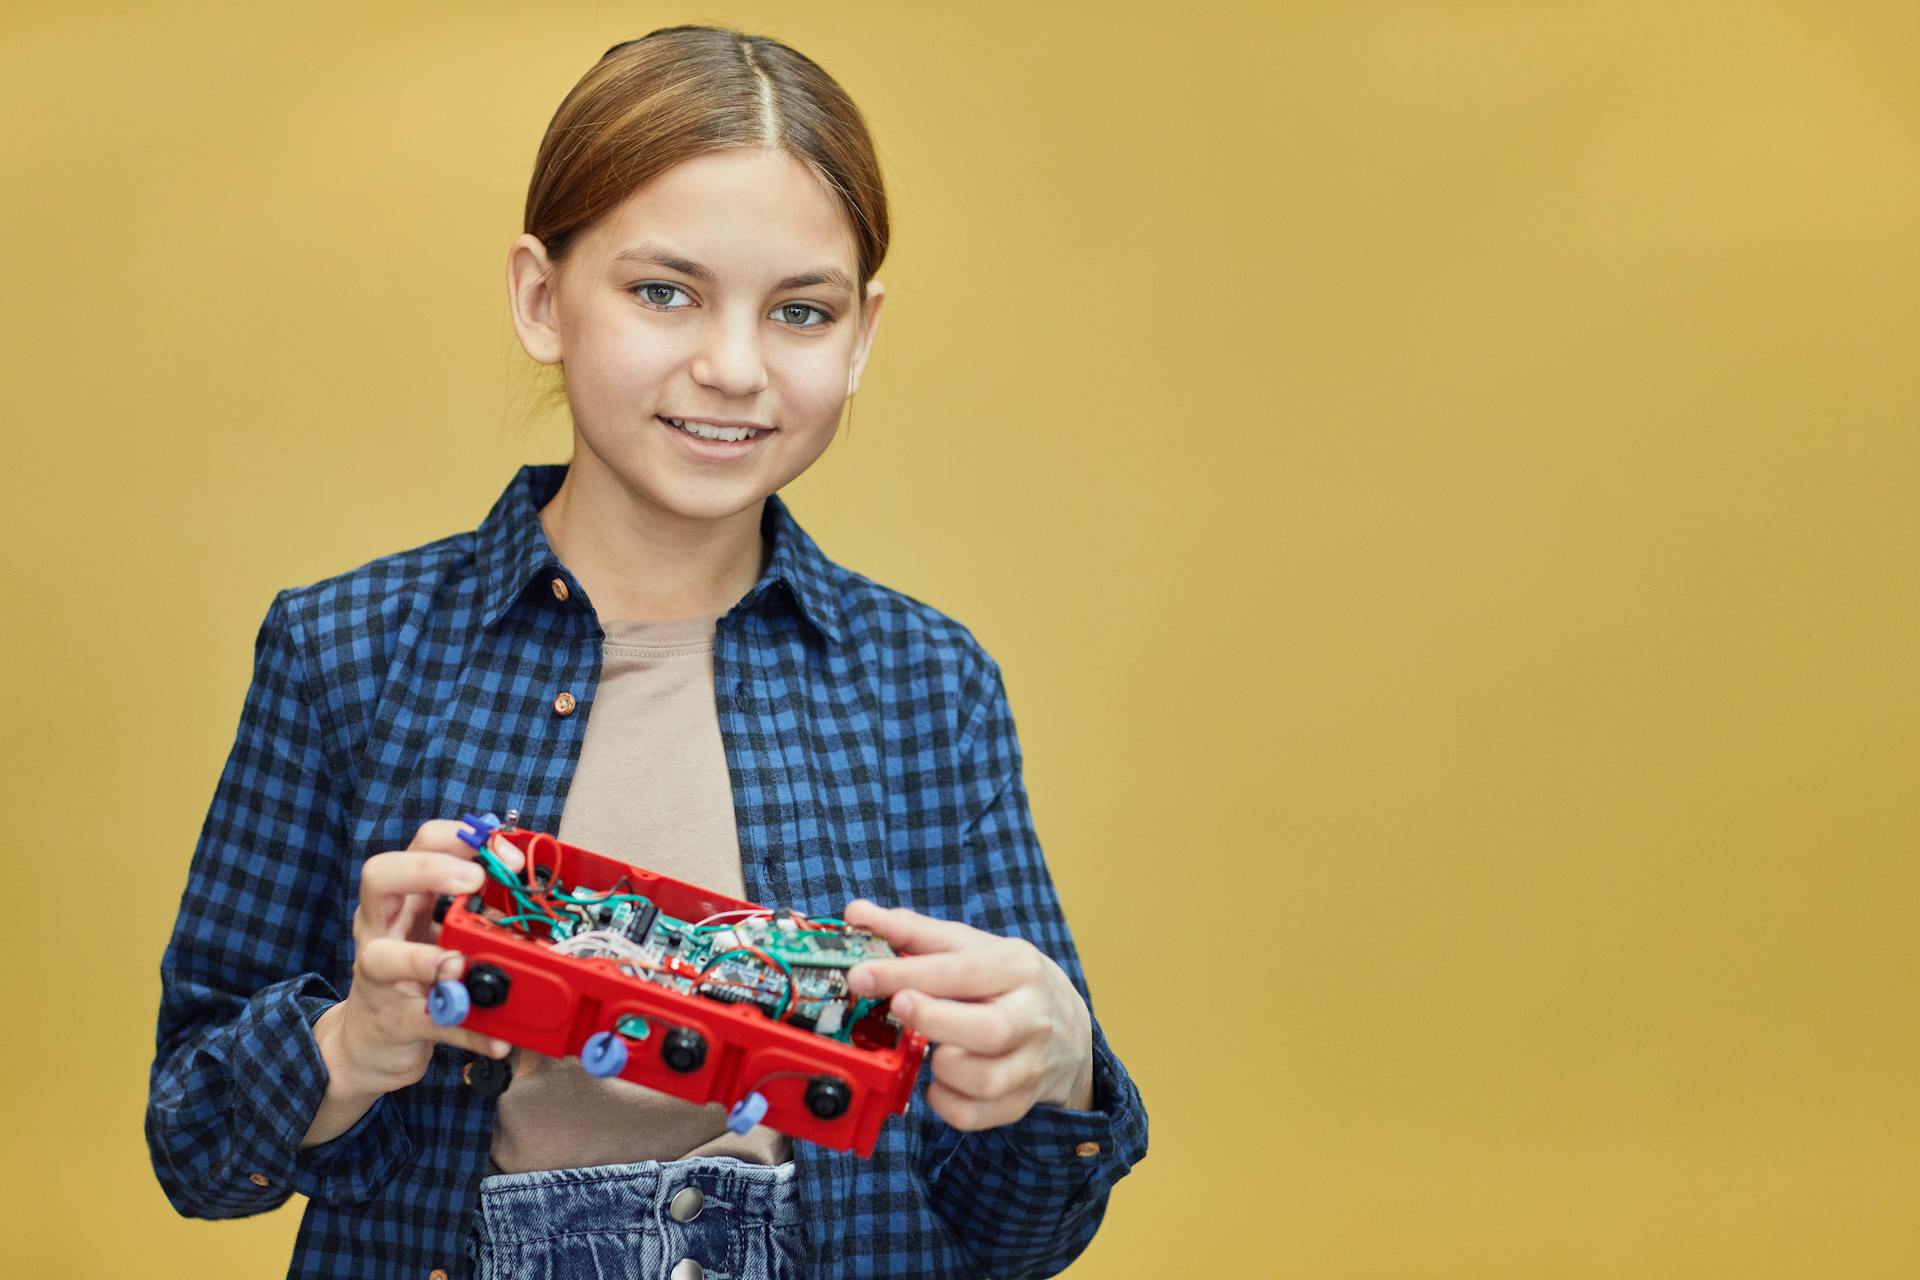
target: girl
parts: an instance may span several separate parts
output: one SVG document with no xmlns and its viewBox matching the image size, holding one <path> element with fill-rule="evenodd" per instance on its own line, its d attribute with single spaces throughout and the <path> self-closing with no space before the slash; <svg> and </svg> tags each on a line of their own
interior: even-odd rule
<svg viewBox="0 0 1920 1280">
<path fill-rule="evenodd" d="M 308 1196 L 290 1272 L 296 1276 L 486 1277 L 1047 1276 L 1067 1266 L 1095 1234 L 1113 1184 L 1146 1152 L 1146 1118 L 1138 1093 L 1091 1014 L 1082 970 L 1031 827 L 1013 724 L 997 665 L 959 622 L 827 560 L 777 495 L 828 446 L 877 333 L 889 223 L 880 172 L 862 117 L 834 79 L 783 43 L 722 28 L 682 25 L 613 47 L 567 95 L 544 137 L 506 272 L 513 323 L 530 357 L 563 368 L 575 442 L 569 465 L 523 468 L 478 528 L 276 596 L 265 617 L 235 746 L 219 780 L 167 951 L 146 1126 L 157 1177 L 183 1215 L 241 1217 Z M 508 1057 L 509 1045 L 427 1018 L 426 985 L 461 973 L 462 957 L 436 946 L 431 904 L 480 882 L 455 814 L 513 807 L 524 826 L 730 894 L 872 928 L 908 955 L 855 968 L 852 982 L 935 1041 L 905 1120 L 888 1122 L 870 1160 L 726 1123 L 721 1110 L 582 1072 L 578 1060 L 515 1054 L 512 1087 L 495 1096 L 465 1083 L 475 1056 Z"/>
</svg>

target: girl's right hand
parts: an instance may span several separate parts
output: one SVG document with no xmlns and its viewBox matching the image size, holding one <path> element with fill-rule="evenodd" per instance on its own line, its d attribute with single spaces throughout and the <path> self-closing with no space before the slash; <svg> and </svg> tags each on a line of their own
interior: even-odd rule
<svg viewBox="0 0 1920 1280">
<path fill-rule="evenodd" d="M 479 890 L 486 876 L 474 850 L 456 836 L 463 823 L 441 819 L 424 823 L 406 850 L 377 853 L 365 859 L 360 875 L 360 898 L 353 919 L 355 962 L 348 997 L 323 1013 L 314 1025 L 314 1034 L 330 1073 L 329 1094 L 367 1099 L 411 1085 L 426 1075 L 435 1043 L 448 1043 L 492 1058 L 503 1058 L 512 1051 L 510 1043 L 460 1028 L 435 1025 L 426 1011 L 426 994 L 433 981 L 459 979 L 465 970 L 465 957 L 435 944 L 440 929 L 431 916 L 437 895 L 462 895 Z M 525 861 L 519 851 L 503 841 L 494 854 L 516 874 Z"/>
</svg>

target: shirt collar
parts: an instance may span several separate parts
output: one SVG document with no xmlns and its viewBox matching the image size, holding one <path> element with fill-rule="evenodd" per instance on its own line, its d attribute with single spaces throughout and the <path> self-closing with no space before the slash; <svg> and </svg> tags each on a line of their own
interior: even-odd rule
<svg viewBox="0 0 1920 1280">
<path fill-rule="evenodd" d="M 477 530 L 476 565 L 485 590 L 483 628 L 498 622 L 535 577 L 546 577 L 563 567 L 546 536 L 539 513 L 559 489 L 568 469 L 568 464 L 522 466 Z M 760 532 L 773 548 L 766 570 L 735 608 L 760 608 L 783 592 L 824 638 L 836 644 L 844 633 L 837 590 L 838 570 L 800 526 L 777 492 L 764 503 Z"/>
</svg>

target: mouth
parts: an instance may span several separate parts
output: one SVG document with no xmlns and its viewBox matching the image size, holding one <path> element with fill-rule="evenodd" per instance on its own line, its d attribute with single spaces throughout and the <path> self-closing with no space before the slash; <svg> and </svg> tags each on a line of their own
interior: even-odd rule
<svg viewBox="0 0 1920 1280">
<path fill-rule="evenodd" d="M 656 421 L 687 445 L 698 457 L 723 459 L 736 458 L 754 451 L 757 443 L 773 433 L 773 428 L 725 428 L 695 421 L 656 416 Z"/>
</svg>

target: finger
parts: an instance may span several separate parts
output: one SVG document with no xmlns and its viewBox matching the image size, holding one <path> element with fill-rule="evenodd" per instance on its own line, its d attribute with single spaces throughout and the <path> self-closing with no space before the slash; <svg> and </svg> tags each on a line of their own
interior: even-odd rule
<svg viewBox="0 0 1920 1280">
<path fill-rule="evenodd" d="M 444 948 L 383 938 L 372 940 L 358 951 L 356 976 L 384 986 L 407 999 L 406 1033 L 413 1039 L 439 1041 L 498 1059 L 512 1051 L 511 1042 L 458 1027 L 444 1027 L 431 1020 L 424 1000 L 430 983 L 440 980 L 457 980 L 464 974 L 466 959 L 461 953 Z"/>
<path fill-rule="evenodd" d="M 449 819 L 432 819 L 420 825 L 407 850 L 419 852 L 442 852 L 454 854 L 472 854 L 472 847 L 460 838 L 460 833 L 469 826 L 465 822 Z"/>
<path fill-rule="evenodd" d="M 440 1027 L 429 1020 L 426 1025 L 431 1034 L 426 1037 L 485 1056 L 498 1059 L 507 1057 L 515 1047 L 508 1041 L 455 1027 Z"/>
<path fill-rule="evenodd" d="M 360 875 L 362 900 L 378 896 L 397 896 L 413 893 L 460 893 L 476 891 L 485 883 L 485 870 L 469 860 L 454 855 L 428 852 L 395 851 L 372 855 L 363 864 Z"/>
<path fill-rule="evenodd" d="M 889 1009 L 895 1019 L 923 1033 L 930 1041 L 988 1055 L 1001 1055 L 1039 1037 L 1045 1026 L 1040 1019 L 1017 1013 L 1014 1001 L 973 1002 L 936 997 L 917 990 L 904 990 L 893 995 Z"/>
<path fill-rule="evenodd" d="M 936 1081 L 928 1085 L 927 1100 L 932 1109 L 956 1129 L 967 1131 L 991 1128 L 1016 1122 L 1032 1108 L 1017 1098 L 1005 1098 L 993 1101 L 982 1101 L 969 1098 Z"/>
<path fill-rule="evenodd" d="M 996 936 L 957 921 L 936 919 L 905 908 L 882 907 L 866 899 L 858 898 L 850 902 L 842 917 L 848 924 L 866 928 L 884 938 L 897 950 L 915 952 L 937 952 L 978 945 Z"/>
<path fill-rule="evenodd" d="M 994 1102 L 1013 1096 L 1029 1105 L 1037 1092 L 1044 1068 L 1043 1056 L 1033 1052 L 1017 1052 L 1001 1055 L 976 1054 L 951 1044 L 938 1047 L 932 1056 L 931 1065 L 934 1078 L 959 1095 L 979 1102 Z"/>
<path fill-rule="evenodd" d="M 418 920 L 434 895 L 457 896 L 477 891 L 486 879 L 484 870 L 471 862 L 438 853 L 391 852 L 373 855 L 363 864 L 360 875 L 359 900 L 352 925 L 356 940 L 370 937 L 419 938 Z"/>
<path fill-rule="evenodd" d="M 374 938 L 359 946 L 356 953 L 356 976 L 383 985 L 411 984 L 421 996 L 434 981 L 461 979 L 465 970 L 465 957 L 459 952 L 428 944 L 410 942 L 392 938 Z"/>
<path fill-rule="evenodd" d="M 864 961 L 848 970 L 849 987 L 859 996 L 885 996 L 910 987 L 940 997 L 980 999 L 1002 995 L 1020 986 L 1040 980 L 1042 973 L 1037 950 L 1028 945 L 999 939 L 989 944 L 960 951 L 943 951 Z"/>
<path fill-rule="evenodd" d="M 460 837 L 460 833 L 468 829 L 467 822 L 448 819 L 434 819 L 423 823 L 408 846 L 408 851 L 445 853 L 471 860 L 477 857 L 477 851 Z M 525 860 L 519 849 L 506 839 L 496 836 L 487 846 L 511 871 L 519 872 Z"/>
</svg>

